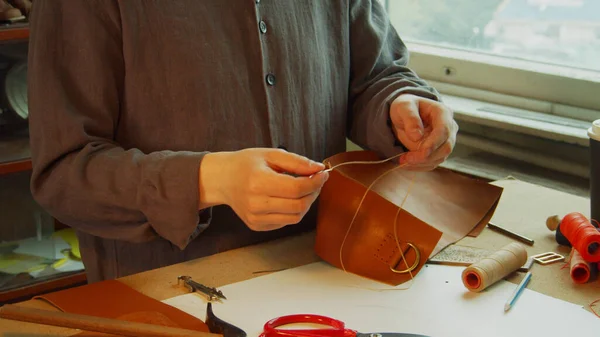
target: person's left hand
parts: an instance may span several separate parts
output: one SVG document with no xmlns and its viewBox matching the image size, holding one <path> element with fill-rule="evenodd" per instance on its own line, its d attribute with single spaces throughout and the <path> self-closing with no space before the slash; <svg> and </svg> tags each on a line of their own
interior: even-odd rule
<svg viewBox="0 0 600 337">
<path fill-rule="evenodd" d="M 410 94 L 402 94 L 393 101 L 390 108 L 390 116 L 396 138 L 410 151 L 400 157 L 400 164 L 405 164 L 407 169 L 423 171 L 433 170 L 440 164 L 445 161 L 452 152 L 455 145 L 458 126 L 453 117 L 453 112 L 448 106 L 436 101 Z"/>
</svg>

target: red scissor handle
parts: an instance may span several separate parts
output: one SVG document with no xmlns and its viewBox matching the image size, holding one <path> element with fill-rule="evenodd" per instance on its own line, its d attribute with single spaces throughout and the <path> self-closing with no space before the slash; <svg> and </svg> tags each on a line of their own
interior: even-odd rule
<svg viewBox="0 0 600 337">
<path fill-rule="evenodd" d="M 310 314 L 297 314 L 278 317 L 267 322 L 264 326 L 264 330 L 260 337 L 356 337 L 356 331 L 345 328 L 344 322 L 325 316 Z M 330 326 L 332 328 L 316 329 L 276 329 L 280 326 L 290 324 L 296 324 L 299 323 L 310 323 Z"/>
</svg>

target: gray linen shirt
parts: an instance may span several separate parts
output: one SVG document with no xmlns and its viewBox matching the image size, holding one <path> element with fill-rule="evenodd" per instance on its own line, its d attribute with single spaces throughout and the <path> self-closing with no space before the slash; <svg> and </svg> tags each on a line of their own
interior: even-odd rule
<svg viewBox="0 0 600 337">
<path fill-rule="evenodd" d="M 32 191 L 36 200 L 56 218 L 77 230 L 89 282 L 111 279 L 311 229 L 315 226 L 316 203 L 301 223 L 270 232 L 252 232 L 227 205 L 199 211 L 198 170 L 204 153 L 237 150 L 250 147 L 281 147 L 318 161 L 345 150 L 347 137 L 363 147 L 387 156 L 403 150 L 395 141 L 387 120 L 390 101 L 404 92 L 439 100 L 437 92 L 407 68 L 408 51 L 377 0 L 123 0 L 35 1 L 30 22 L 29 77 L 30 130 L 33 162 Z"/>
</svg>

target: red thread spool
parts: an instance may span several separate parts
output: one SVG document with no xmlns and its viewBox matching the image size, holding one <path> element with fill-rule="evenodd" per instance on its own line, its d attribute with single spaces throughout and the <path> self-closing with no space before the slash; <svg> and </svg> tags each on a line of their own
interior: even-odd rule
<svg viewBox="0 0 600 337">
<path fill-rule="evenodd" d="M 600 262 L 600 233 L 583 214 L 576 212 L 572 212 L 563 217 L 560 226 L 561 232 L 579 253 L 586 262 Z"/>
<path fill-rule="evenodd" d="M 586 283 L 592 278 L 593 265 L 590 265 L 590 263 L 584 260 L 577 250 L 573 249 L 571 253 L 570 272 L 571 278 L 574 283 L 581 284 Z"/>
</svg>

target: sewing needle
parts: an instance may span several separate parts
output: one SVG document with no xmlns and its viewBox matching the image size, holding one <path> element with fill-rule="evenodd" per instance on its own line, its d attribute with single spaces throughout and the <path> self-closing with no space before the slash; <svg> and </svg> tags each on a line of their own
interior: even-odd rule
<svg viewBox="0 0 600 337">
<path fill-rule="evenodd" d="M 514 291 L 511 297 L 507 302 L 505 305 L 504 310 L 506 312 L 510 310 L 514 305 L 522 292 L 526 287 L 530 280 L 532 275 L 530 270 L 529 271 Z"/>
</svg>

